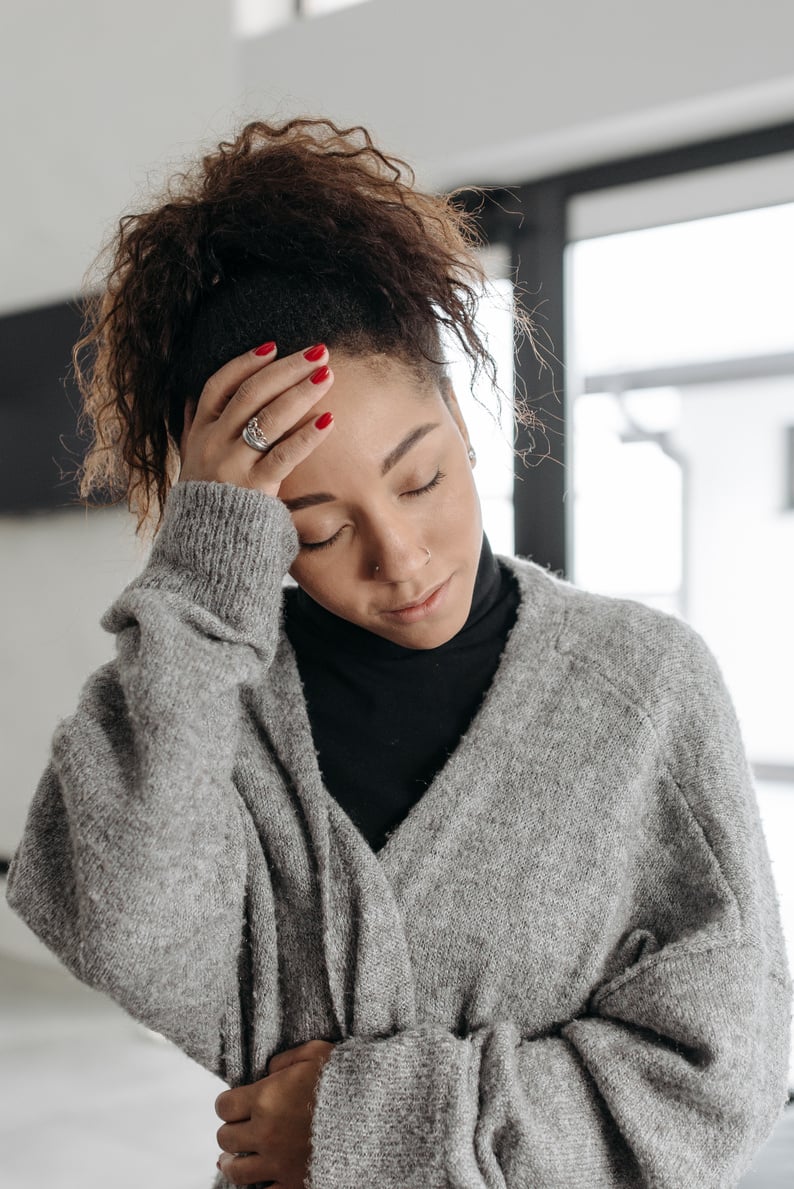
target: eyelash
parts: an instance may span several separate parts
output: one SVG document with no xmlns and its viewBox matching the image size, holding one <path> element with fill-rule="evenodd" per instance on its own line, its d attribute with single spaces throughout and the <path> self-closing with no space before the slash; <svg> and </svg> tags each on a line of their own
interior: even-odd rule
<svg viewBox="0 0 794 1189">
<path fill-rule="evenodd" d="M 415 497 L 420 496 L 429 492 L 439 484 L 445 477 L 445 473 L 439 469 L 433 479 L 423 487 L 403 494 L 409 497 Z M 332 545 L 337 539 L 343 530 L 341 529 L 325 542 L 309 543 L 300 542 L 300 545 L 303 550 L 312 551 L 323 549 Z"/>
</svg>

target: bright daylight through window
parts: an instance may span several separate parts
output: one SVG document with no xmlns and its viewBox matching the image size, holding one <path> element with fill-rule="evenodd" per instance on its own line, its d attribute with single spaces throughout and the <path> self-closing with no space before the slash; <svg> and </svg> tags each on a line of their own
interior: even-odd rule
<svg viewBox="0 0 794 1189">
<path fill-rule="evenodd" d="M 576 584 L 604 593 L 640 600 L 687 619 L 703 636 L 718 658 L 735 701 L 752 766 L 778 890 L 789 950 L 794 960 L 794 871 L 789 858 L 794 831 L 794 747 L 792 743 L 790 686 L 794 657 L 794 515 L 789 496 L 790 443 L 794 425 L 794 201 L 579 240 L 569 245 L 566 263 L 568 293 L 567 394 L 569 413 L 570 576 Z"/>
<path fill-rule="evenodd" d="M 323 15 L 367 2 L 364 0 L 233 0 L 233 29 L 236 36 L 242 38 L 250 38 L 263 35 L 295 20 Z"/>
</svg>

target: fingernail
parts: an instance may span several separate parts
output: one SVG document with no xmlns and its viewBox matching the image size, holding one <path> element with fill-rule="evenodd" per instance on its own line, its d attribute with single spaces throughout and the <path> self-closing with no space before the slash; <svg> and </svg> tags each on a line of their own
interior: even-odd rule
<svg viewBox="0 0 794 1189">
<path fill-rule="evenodd" d="M 327 411 L 320 416 L 315 422 L 315 427 L 319 429 L 323 429 L 330 425 L 333 420 L 333 416 L 331 412 Z"/>
<path fill-rule="evenodd" d="M 310 379 L 312 383 L 319 384 L 328 378 L 330 374 L 330 370 L 327 365 L 324 365 L 311 374 Z"/>
<path fill-rule="evenodd" d="M 261 356 L 268 354 L 274 350 L 276 346 L 276 343 L 271 341 L 264 344 L 255 349 L 254 354 Z"/>
<path fill-rule="evenodd" d="M 321 343 L 313 346 L 303 352 L 305 358 L 310 361 L 315 361 L 321 358 L 326 349 L 325 344 Z"/>
</svg>

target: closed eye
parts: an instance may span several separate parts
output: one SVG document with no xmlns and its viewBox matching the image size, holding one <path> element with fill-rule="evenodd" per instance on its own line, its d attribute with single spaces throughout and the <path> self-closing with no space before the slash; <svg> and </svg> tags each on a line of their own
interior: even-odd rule
<svg viewBox="0 0 794 1189">
<path fill-rule="evenodd" d="M 314 543 L 300 541 L 299 543 L 301 548 L 308 551 L 323 549 L 333 544 L 340 535 L 342 531 L 341 527 L 333 536 L 325 541 Z"/>
<path fill-rule="evenodd" d="M 439 469 L 435 477 L 427 484 L 425 486 L 402 494 L 412 497 L 424 494 L 436 487 L 443 479 L 446 474 Z"/>
<path fill-rule="evenodd" d="M 433 479 L 427 484 L 420 488 L 402 493 L 405 497 L 413 498 L 427 493 L 439 485 L 442 480 L 446 477 L 444 472 L 439 469 Z M 333 536 L 324 541 L 318 542 L 299 542 L 301 549 L 308 551 L 320 550 L 331 546 L 340 536 L 345 526 L 342 526 Z"/>
</svg>

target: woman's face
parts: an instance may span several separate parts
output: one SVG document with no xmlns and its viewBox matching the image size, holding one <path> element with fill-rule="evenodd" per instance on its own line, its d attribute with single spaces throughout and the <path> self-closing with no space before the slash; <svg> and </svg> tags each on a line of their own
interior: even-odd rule
<svg viewBox="0 0 794 1189">
<path fill-rule="evenodd" d="M 331 409 L 335 424 L 327 439 L 284 480 L 278 494 L 290 509 L 302 546 L 289 572 L 310 597 L 332 613 L 403 646 L 419 649 L 438 648 L 460 630 L 469 615 L 482 544 L 482 515 L 472 473 L 467 432 L 454 395 L 449 394 L 449 407 L 435 386 L 422 387 L 412 373 L 390 357 L 352 357 L 331 352 L 332 387 L 303 421 Z M 426 606 L 415 607 L 438 588 L 440 592 Z M 395 610 L 411 605 L 415 609 L 399 614 Z"/>
</svg>

